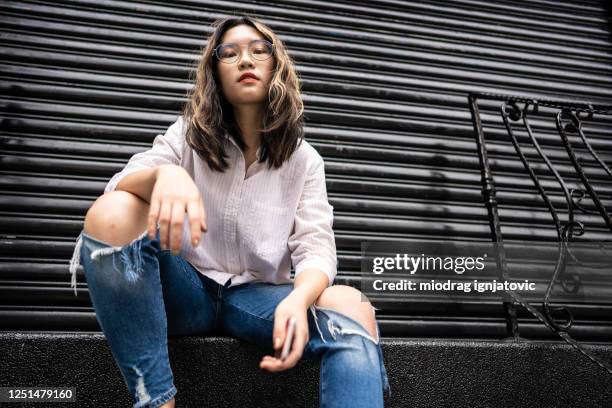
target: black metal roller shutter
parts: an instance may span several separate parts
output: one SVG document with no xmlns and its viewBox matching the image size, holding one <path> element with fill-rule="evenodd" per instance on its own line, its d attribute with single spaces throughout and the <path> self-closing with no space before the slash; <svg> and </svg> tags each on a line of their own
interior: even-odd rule
<svg viewBox="0 0 612 408">
<path fill-rule="evenodd" d="M 85 213 L 112 175 L 121 169 L 131 155 L 148 147 L 157 134 L 163 132 L 176 117 L 189 84 L 188 73 L 214 19 L 243 12 L 257 16 L 279 33 L 296 61 L 302 80 L 307 119 L 307 138 L 325 157 L 330 201 L 334 208 L 340 272 L 336 282 L 358 285 L 360 242 L 368 239 L 459 240 L 489 241 L 490 237 L 486 210 L 482 202 L 478 161 L 466 95 L 475 91 L 612 103 L 612 41 L 604 1 L 499 1 L 494 3 L 478 0 L 401 2 L 392 0 L 320 2 L 316 1 L 196 2 L 73 0 L 69 1 L 5 1 L 1 3 L 1 76 L 0 279 L 0 329 L 99 331 L 80 269 L 78 298 L 69 286 L 68 262 Z M 391 301 L 375 301 L 383 336 L 503 337 L 505 324 L 500 303 L 456 304 L 436 298 L 400 297 Z M 547 239 L 554 235 L 549 219 L 506 138 L 494 102 L 481 102 L 482 119 L 489 127 L 491 166 L 498 174 L 500 213 L 508 238 L 516 240 Z M 611 305 L 573 305 L 576 321 L 572 333 L 577 339 L 612 339 Z M 596 118 L 586 129 L 605 162 L 612 162 L 612 127 L 609 119 Z M 564 156 L 551 122 L 538 121 L 541 140 L 554 159 Z M 521 333 L 528 337 L 547 337 L 547 329 L 522 315 Z M 594 174 L 594 183 L 609 195 L 612 191 L 605 179 Z M 596 237 L 608 234 L 587 217 Z M 571 178 L 572 169 L 568 166 L 561 171 Z"/>
</svg>

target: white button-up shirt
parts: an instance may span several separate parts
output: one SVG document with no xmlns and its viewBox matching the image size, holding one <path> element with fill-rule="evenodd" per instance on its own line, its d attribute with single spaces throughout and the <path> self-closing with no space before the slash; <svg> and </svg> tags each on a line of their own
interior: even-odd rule
<svg viewBox="0 0 612 408">
<path fill-rule="evenodd" d="M 305 139 L 287 162 L 277 169 L 267 169 L 267 163 L 253 162 L 245 172 L 245 157 L 233 139 L 226 133 L 225 138 L 229 167 L 224 173 L 212 171 L 186 142 L 184 121 L 182 116 L 162 135 L 158 135 L 149 150 L 133 155 L 122 171 L 112 177 L 105 188 L 105 192 L 114 190 L 121 179 L 132 172 L 165 164 L 180 165 L 188 171 L 202 195 L 206 213 L 207 233 L 203 233 L 200 242 L 196 247 L 192 247 L 187 216 L 185 220 L 180 255 L 200 272 L 222 285 L 232 278 L 231 286 L 253 281 L 261 281 L 279 284 L 291 282 L 290 269 L 293 264 L 296 278 L 305 269 L 316 268 L 327 274 L 330 287 L 337 272 L 336 244 L 333 229 L 333 207 L 328 202 L 323 158 Z M 259 160 L 261 146 L 256 153 Z"/>
</svg>

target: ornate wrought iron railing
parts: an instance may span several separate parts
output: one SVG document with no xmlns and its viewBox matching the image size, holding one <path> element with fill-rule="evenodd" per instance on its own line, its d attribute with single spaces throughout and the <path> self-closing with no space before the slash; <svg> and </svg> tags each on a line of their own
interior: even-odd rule
<svg viewBox="0 0 612 408">
<path fill-rule="evenodd" d="M 485 93 L 471 93 L 468 98 L 480 162 L 482 191 L 489 218 L 492 240 L 496 248 L 496 263 L 501 279 L 508 280 L 508 268 L 496 196 L 496 188 L 488 157 L 486 139 L 478 103 L 479 99 L 501 101 L 500 113 L 509 138 L 517 155 L 531 179 L 552 218 L 556 231 L 558 252 L 554 269 L 546 290 L 540 311 L 515 291 L 506 291 L 502 296 L 508 336 L 516 340 L 520 338 L 516 303 L 522 306 L 548 328 L 591 360 L 612 374 L 612 366 L 591 353 L 567 333 L 574 321 L 571 310 L 567 306 L 551 307 L 550 298 L 554 285 L 558 282 L 566 292 L 576 292 L 581 284 L 580 274 L 565 273 L 568 259 L 580 263 L 569 248 L 570 243 L 585 233 L 585 225 L 576 218 L 579 213 L 601 216 L 605 230 L 612 232 L 612 218 L 602 198 L 587 175 L 576 154 L 576 147 L 567 135 L 574 135 L 574 141 L 578 138 L 595 163 L 602 169 L 605 177 L 609 177 L 612 187 L 612 171 L 597 153 L 585 135 L 582 124 L 598 115 L 612 115 L 612 105 L 606 105 L 542 99 L 536 100 L 517 96 Z M 538 108 L 543 106 L 559 110 L 554 117 L 559 139 L 583 187 L 571 188 L 542 148 L 528 120 L 538 113 Z M 530 143 L 546 166 L 560 187 L 566 206 L 567 221 L 563 220 L 543 185 L 540 174 L 536 174 L 516 134 L 516 125 L 521 125 L 528 137 L 521 139 L 522 143 Z M 589 197 L 595 209 L 590 209 L 580 202 Z M 559 313 L 564 314 L 565 322 L 559 322 Z M 608 273 L 612 274 L 612 265 L 605 265 Z"/>
</svg>

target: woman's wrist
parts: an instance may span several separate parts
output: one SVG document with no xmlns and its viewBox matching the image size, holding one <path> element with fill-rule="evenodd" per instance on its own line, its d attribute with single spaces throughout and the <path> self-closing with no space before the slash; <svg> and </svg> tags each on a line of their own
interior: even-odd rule
<svg viewBox="0 0 612 408">
<path fill-rule="evenodd" d="M 294 289 L 292 293 L 295 292 L 295 296 L 299 298 L 306 308 L 315 303 L 315 302 L 328 285 L 328 279 L 326 274 L 318 269 L 314 268 L 310 268 L 302 271 L 294 281 Z"/>
<path fill-rule="evenodd" d="M 310 297 L 308 292 L 307 294 L 306 288 L 302 287 L 294 287 L 294 289 L 290 292 L 289 296 L 293 299 L 305 309 L 309 307 L 314 301 L 310 303 Z"/>
</svg>

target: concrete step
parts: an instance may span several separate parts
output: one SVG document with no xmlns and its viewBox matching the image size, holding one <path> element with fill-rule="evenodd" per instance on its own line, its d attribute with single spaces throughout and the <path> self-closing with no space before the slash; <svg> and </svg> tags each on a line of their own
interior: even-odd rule
<svg viewBox="0 0 612 408">
<path fill-rule="evenodd" d="M 569 345 L 558 342 L 522 342 L 426 339 L 383 338 L 381 342 L 393 396 L 386 401 L 386 407 L 462 407 L 612 408 L 612 376 Z M 318 407 L 319 362 L 300 361 L 295 368 L 279 373 L 272 373 L 259 369 L 258 363 L 266 351 L 232 337 L 169 337 L 169 353 L 177 390 L 176 407 Z M 133 403 L 102 333 L 0 332 L 0 386 L 55 386 L 76 387 L 77 403 L 65 406 L 88 407 L 131 407 Z M 585 344 L 586 348 L 612 364 L 612 343 L 602 344 Z M 41 407 L 40 402 L 13 406 Z"/>
</svg>

